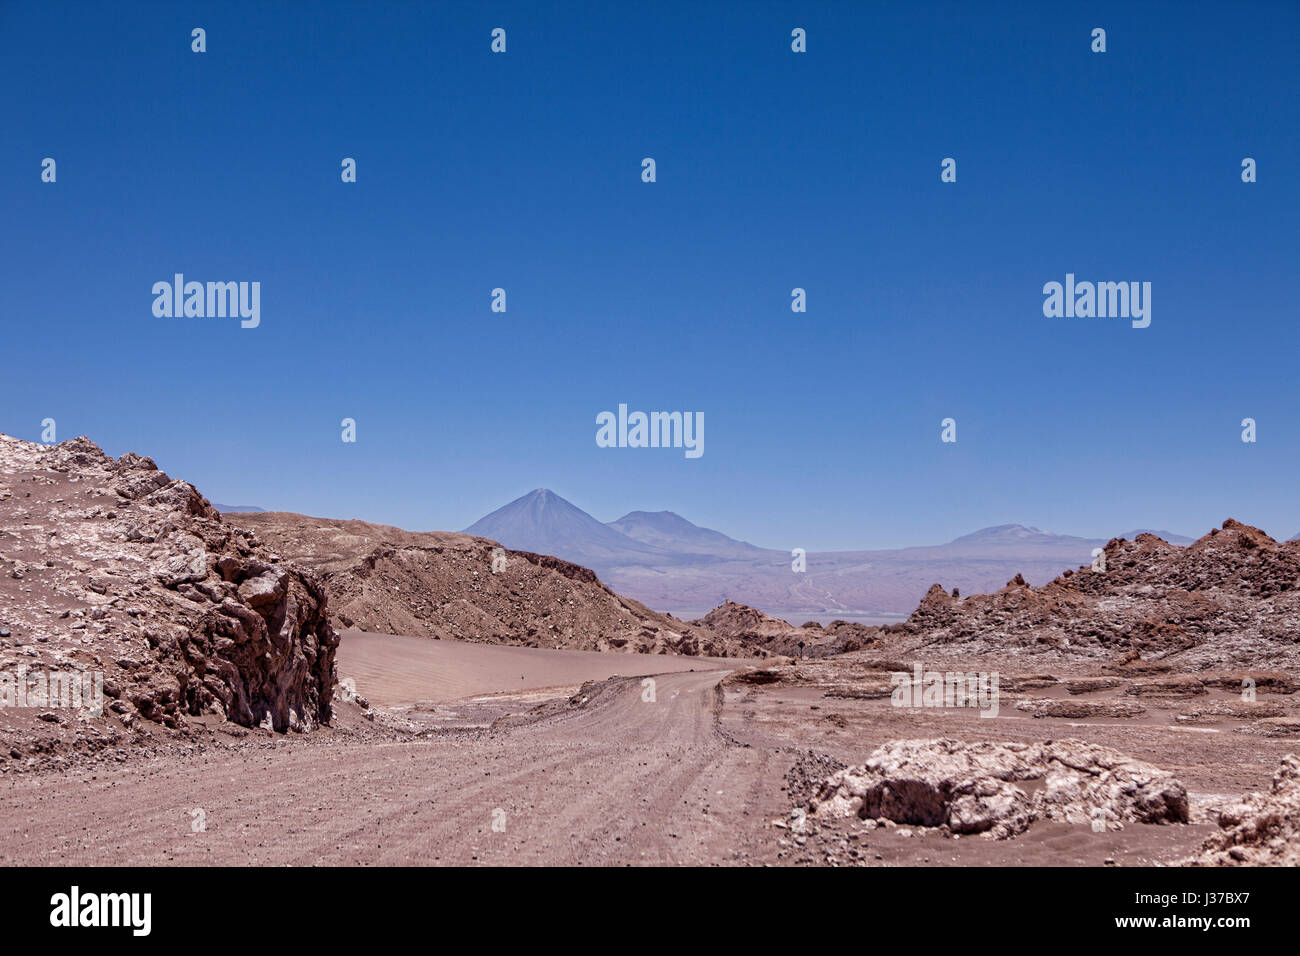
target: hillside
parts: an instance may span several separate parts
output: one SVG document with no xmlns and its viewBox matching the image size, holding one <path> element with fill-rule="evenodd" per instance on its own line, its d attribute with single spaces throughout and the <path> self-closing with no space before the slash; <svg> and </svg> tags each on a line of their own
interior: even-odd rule
<svg viewBox="0 0 1300 956">
<path fill-rule="evenodd" d="M 330 613 L 339 626 L 367 631 L 535 647 L 681 654 L 726 657 L 750 653 L 742 642 L 681 621 L 614 593 L 586 568 L 553 557 L 525 551 L 504 551 L 504 566 L 493 571 L 495 541 L 465 534 L 436 532 L 418 533 L 374 524 L 269 512 L 226 516 L 225 520 L 249 531 L 293 561 L 319 571 L 330 598 Z"/>
</svg>

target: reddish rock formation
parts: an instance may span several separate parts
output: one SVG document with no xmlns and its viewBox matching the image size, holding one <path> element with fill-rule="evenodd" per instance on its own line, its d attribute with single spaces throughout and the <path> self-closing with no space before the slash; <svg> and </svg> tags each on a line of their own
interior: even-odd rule
<svg viewBox="0 0 1300 956">
<path fill-rule="evenodd" d="M 0 592 L 6 636 L 0 640 L 0 671 L 13 672 L 20 663 L 30 670 L 101 672 L 108 710 L 129 726 L 139 717 L 176 728 L 186 716 L 213 713 L 245 726 L 262 725 L 279 731 L 308 729 L 330 719 L 337 637 L 327 621 L 325 594 L 316 576 L 261 548 L 251 534 L 228 525 L 191 484 L 169 478 L 150 459 L 129 453 L 114 461 L 85 437 L 46 447 L 0 435 Z"/>
<path fill-rule="evenodd" d="M 877 641 L 878 629 L 838 620 L 824 627 L 814 621 L 798 627 L 743 604 L 727 600 L 704 617 L 690 623 L 724 638 L 741 642 L 747 648 L 793 657 L 818 658 L 861 649 Z"/>
<path fill-rule="evenodd" d="M 903 626 L 889 629 L 905 638 L 899 646 L 959 645 L 973 653 L 1008 652 L 1022 656 L 1109 661 L 1136 674 L 1152 661 L 1176 658 L 1181 669 L 1195 671 L 1213 667 L 1294 668 L 1300 665 L 1300 542 L 1278 543 L 1258 529 L 1230 520 L 1187 547 L 1175 547 L 1150 534 L 1139 534 L 1135 540 L 1114 539 L 1106 545 L 1104 571 L 1070 570 L 1044 586 L 1031 587 L 1019 575 L 998 592 L 955 599 L 936 584 Z"/>
</svg>

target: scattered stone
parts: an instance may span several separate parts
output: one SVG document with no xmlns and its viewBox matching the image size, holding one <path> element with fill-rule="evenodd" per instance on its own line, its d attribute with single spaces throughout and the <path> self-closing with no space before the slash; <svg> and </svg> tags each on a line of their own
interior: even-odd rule
<svg viewBox="0 0 1300 956">
<path fill-rule="evenodd" d="M 878 818 L 914 826 L 947 827 L 952 833 L 979 833 L 998 838 L 1014 837 L 1040 818 L 1085 825 L 1100 819 L 1113 829 L 1128 823 L 1187 823 L 1189 812 L 1186 789 L 1170 773 L 1107 748 L 1072 739 L 1042 743 L 965 743 L 953 739 L 894 741 L 875 751 L 864 766 L 846 768 L 828 777 L 810 803 L 811 811 L 820 815 Z"/>
<path fill-rule="evenodd" d="M 1107 717 L 1112 718 L 1133 718 L 1146 713 L 1145 707 L 1131 700 L 1102 701 L 1061 700 L 1046 698 L 1035 698 L 1021 701 L 1016 704 L 1016 710 L 1030 713 L 1036 718 L 1051 717 L 1056 718 L 1079 719 Z"/>
<path fill-rule="evenodd" d="M 1256 721 L 1241 730 L 1245 732 L 1270 737 L 1293 737 L 1300 736 L 1300 717 L 1294 716 L 1264 718 Z"/>
</svg>

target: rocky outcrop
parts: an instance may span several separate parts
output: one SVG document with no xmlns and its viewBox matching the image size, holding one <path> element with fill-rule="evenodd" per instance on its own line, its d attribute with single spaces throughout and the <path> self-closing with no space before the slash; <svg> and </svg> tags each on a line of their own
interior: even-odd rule
<svg viewBox="0 0 1300 956">
<path fill-rule="evenodd" d="M 1050 741 L 1042 743 L 966 743 L 952 739 L 892 741 L 872 753 L 864 765 L 842 769 L 826 779 L 808 804 L 810 813 L 888 820 L 896 823 L 941 828 L 956 834 L 979 834 L 1005 839 L 1023 832 L 1039 819 L 1117 829 L 1128 823 L 1187 823 L 1189 813 L 1187 791 L 1171 774 L 1110 749 L 1077 740 Z"/>
<path fill-rule="evenodd" d="M 1300 757 L 1288 754 L 1282 761 L 1268 792 L 1250 794 L 1240 801 L 1220 809 L 1218 816 L 1220 831 L 1209 837 L 1192 857 L 1184 862 L 1190 865 L 1261 865 L 1300 866 Z"/>
<path fill-rule="evenodd" d="M 956 618 L 955 607 L 956 599 L 945 591 L 940 584 L 936 583 L 931 586 L 910 618 L 909 623 L 918 628 L 933 628 L 944 627 L 952 623 Z"/>
<path fill-rule="evenodd" d="M 1017 711 L 1027 712 L 1036 718 L 1092 719 L 1097 718 L 1132 718 L 1140 716 L 1146 712 L 1146 708 L 1130 701 L 1087 701 L 1072 699 L 1031 698 L 1017 702 L 1016 707 Z"/>
<path fill-rule="evenodd" d="M 1300 665 L 1300 542 L 1279 543 L 1258 529 L 1230 520 L 1185 548 L 1171 545 L 1152 534 L 1138 534 L 1135 540 L 1113 539 L 1104 547 L 1104 561 L 1063 574 L 1041 587 L 1029 586 L 1019 574 L 998 592 L 954 598 L 935 585 L 903 626 L 888 629 L 901 638 L 901 646 L 951 645 L 964 653 L 1008 652 L 1017 656 L 1053 659 L 1089 659 L 1120 664 L 1126 673 L 1140 673 L 1146 662 L 1176 658 L 1180 669 L 1196 671 L 1217 667 L 1241 668 L 1236 681 L 1263 668 L 1293 669 Z"/>
<path fill-rule="evenodd" d="M 130 453 L 114 461 L 85 437 L 46 447 L 0 435 L 0 566 L 4 625 L 12 634 L 0 642 L 0 670 L 22 663 L 29 668 L 101 671 L 108 710 L 129 726 L 139 718 L 177 728 L 187 717 L 214 713 L 243 726 L 259 725 L 279 731 L 306 730 L 330 719 L 337 637 L 328 620 L 325 592 L 316 576 L 262 547 L 251 533 L 228 525 L 190 483 L 169 478 L 151 459 Z"/>
<path fill-rule="evenodd" d="M 743 604 L 728 600 L 691 624 L 726 639 L 739 642 L 751 649 L 772 654 L 795 657 L 819 658 L 861 649 L 874 643 L 879 630 L 839 619 L 824 627 L 814 621 L 798 627 Z"/>
</svg>

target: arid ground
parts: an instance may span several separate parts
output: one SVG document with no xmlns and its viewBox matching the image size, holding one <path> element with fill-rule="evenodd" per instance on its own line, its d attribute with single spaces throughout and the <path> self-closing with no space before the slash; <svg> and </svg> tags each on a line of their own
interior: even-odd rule
<svg viewBox="0 0 1300 956">
<path fill-rule="evenodd" d="M 1080 865 L 1170 863 L 1189 855 L 1214 827 L 1206 812 L 1248 790 L 1262 789 L 1294 740 L 1238 732 L 1247 722 L 1228 718 L 1179 722 L 1188 700 L 1146 700 L 1142 718 L 1035 719 L 1014 702 L 1051 696 L 1099 703 L 1124 699 L 1115 689 L 1071 696 L 1062 684 L 1003 693 L 997 718 L 981 718 L 974 709 L 900 709 L 888 700 L 837 696 L 847 676 L 889 678 L 866 660 L 794 663 L 756 671 L 751 662 L 506 647 L 345 632 L 337 665 L 371 707 L 341 703 L 334 727 L 301 737 L 216 724 L 189 743 L 162 742 L 157 750 L 7 777 L 0 784 L 0 856 L 6 864 L 735 864 L 1013 864 Z M 1087 827 L 1042 821 L 1015 839 L 998 840 L 848 819 L 802 822 L 790 813 L 835 763 L 854 764 L 889 739 L 947 737 L 1016 741 L 1046 736 L 1088 739 L 1174 772 L 1187 786 L 1193 821 L 1186 825 L 1136 825 L 1099 833 Z M 1235 700 L 1227 691 L 1197 695 L 1200 704 Z M 642 679 L 653 673 L 653 702 Z"/>
<path fill-rule="evenodd" d="M 112 459 L 84 437 L 48 447 L 0 437 L 0 861 L 10 864 L 576 864 L 981 865 L 1295 864 L 1300 836 L 1300 542 L 1280 542 L 1232 519 L 1183 548 L 1149 534 L 1107 542 L 1103 568 L 1069 570 L 1037 588 L 1018 575 L 994 593 L 962 596 L 935 583 L 907 621 L 879 628 L 844 621 L 796 626 L 732 601 L 688 622 L 615 594 L 588 569 L 543 554 L 507 551 L 488 539 L 281 513 L 221 517 L 195 488 L 134 453 Z M 998 694 L 973 706 L 931 692 L 962 685 Z M 102 690 L 95 707 L 58 696 L 70 682 Z"/>
</svg>

